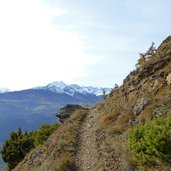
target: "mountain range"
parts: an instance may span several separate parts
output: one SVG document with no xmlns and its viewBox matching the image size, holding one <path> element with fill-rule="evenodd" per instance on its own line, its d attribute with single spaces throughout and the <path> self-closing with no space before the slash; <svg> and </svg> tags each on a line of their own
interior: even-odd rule
<svg viewBox="0 0 171 171">
<path fill-rule="evenodd" d="M 49 84 L 46 86 L 34 87 L 34 88 L 18 91 L 10 91 L 4 88 L 0 90 L 0 133 L 1 137 L 0 138 L 0 142 L 1 142 L 8 137 L 10 131 L 15 130 L 19 127 L 22 127 L 25 131 L 26 129 L 30 130 L 35 129 L 44 123 L 51 123 L 56 121 L 55 113 L 62 107 L 67 104 L 77 104 L 85 106 L 86 105 L 92 105 L 98 102 L 102 101 L 104 92 L 108 94 L 111 89 L 109 88 L 86 87 L 84 86 L 82 87 L 78 85 L 74 84 L 68 85 L 61 81 L 57 81 Z"/>
<path fill-rule="evenodd" d="M 9 138 L 9 132 L 16 130 L 19 126 L 24 130 L 35 130 L 41 125 L 45 123 L 49 123 L 57 122 L 58 120 L 55 115 L 59 110 L 59 109 L 67 104 L 78 104 L 83 106 L 88 105 L 93 105 L 98 102 L 102 101 L 104 93 L 107 94 L 110 92 L 111 88 L 100 88 L 94 87 L 88 86 L 90 87 L 81 86 L 74 84 L 68 85 L 61 81 L 55 81 L 57 82 L 50 83 L 46 86 L 41 86 L 19 91 L 11 91 L 5 88 L 0 88 L 0 145 L 2 145 L 5 139 Z M 1 171 L 2 161 L 0 156 L 0 169 Z"/>
<path fill-rule="evenodd" d="M 67 84 L 62 81 L 55 81 L 57 82 L 53 82 L 47 85 L 48 86 L 44 86 L 33 88 L 36 89 L 49 90 L 56 93 L 63 94 L 67 94 L 71 96 L 74 96 L 74 94 L 79 93 L 85 95 L 89 95 L 91 94 L 97 96 L 102 96 L 105 92 L 105 94 L 109 94 L 109 93 L 111 90 L 111 88 L 101 88 L 89 86 L 80 86 L 76 84 L 67 85 Z"/>
</svg>

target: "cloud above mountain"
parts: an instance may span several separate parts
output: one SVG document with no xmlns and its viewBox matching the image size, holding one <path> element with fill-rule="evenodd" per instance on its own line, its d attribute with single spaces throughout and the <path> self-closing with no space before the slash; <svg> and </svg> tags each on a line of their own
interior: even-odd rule
<svg viewBox="0 0 171 171">
<path fill-rule="evenodd" d="M 38 85 L 43 84 L 46 78 L 46 83 L 49 82 L 54 81 L 55 78 L 64 80 L 68 80 L 73 77 L 82 76 L 86 74 L 86 67 L 91 64 L 97 61 L 99 58 L 94 55 L 86 55 L 84 52 L 84 44 L 80 41 L 78 33 L 74 33 L 69 31 L 62 30 L 58 28 L 52 24 L 54 17 L 58 18 L 58 17 L 66 14 L 67 10 L 59 8 L 47 6 L 39 0 L 24 0 L 26 1 L 18 0 L 15 1 L 9 0 L 5 1 L 0 1 L 0 19 L 1 23 L 0 34 L 1 39 L 0 40 L 1 51 L 0 52 L 1 60 L 3 64 L 0 69 L 0 74 L 2 82 L 2 86 L 10 85 L 15 88 L 29 87 L 33 86 L 33 82 Z"/>
</svg>

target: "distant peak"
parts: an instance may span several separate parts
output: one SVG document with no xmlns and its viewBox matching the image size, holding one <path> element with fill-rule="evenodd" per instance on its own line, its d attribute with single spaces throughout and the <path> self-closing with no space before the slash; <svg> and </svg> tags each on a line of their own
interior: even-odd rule
<svg viewBox="0 0 171 171">
<path fill-rule="evenodd" d="M 85 95 L 90 94 L 98 96 L 103 95 L 104 91 L 105 91 L 106 94 L 109 94 L 111 90 L 111 88 L 101 88 L 89 86 L 80 86 L 76 84 L 71 84 L 69 85 L 65 83 L 62 81 L 55 81 L 51 83 L 50 82 L 47 86 L 41 87 L 37 87 L 40 89 L 47 89 L 53 92 L 61 94 L 65 94 L 64 93 L 72 96 L 76 93 L 84 94 Z"/>
<path fill-rule="evenodd" d="M 62 81 L 55 81 L 53 82 L 48 84 L 47 87 L 54 86 L 60 87 L 63 86 L 67 86 L 67 84 L 66 84 Z"/>
</svg>

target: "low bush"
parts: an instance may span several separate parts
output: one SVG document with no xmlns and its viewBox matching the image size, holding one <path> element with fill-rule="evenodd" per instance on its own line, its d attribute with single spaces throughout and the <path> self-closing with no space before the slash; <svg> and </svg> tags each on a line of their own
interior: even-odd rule
<svg viewBox="0 0 171 171">
<path fill-rule="evenodd" d="M 55 130 L 59 127 L 59 123 L 55 123 L 50 125 L 49 124 L 45 124 L 41 125 L 37 131 L 35 131 L 34 142 L 35 146 L 37 146 L 44 143 Z"/>
<path fill-rule="evenodd" d="M 154 120 L 144 125 L 141 125 L 133 129 L 129 134 L 128 141 L 129 139 L 129 147 L 132 153 L 138 160 L 141 164 L 155 164 L 156 161 L 160 160 L 168 162 L 171 162 L 171 118 L 161 118 Z"/>
<path fill-rule="evenodd" d="M 76 166 L 74 161 L 69 157 L 65 157 L 61 158 L 58 164 L 58 169 L 57 167 L 56 171 L 76 171 Z"/>
</svg>

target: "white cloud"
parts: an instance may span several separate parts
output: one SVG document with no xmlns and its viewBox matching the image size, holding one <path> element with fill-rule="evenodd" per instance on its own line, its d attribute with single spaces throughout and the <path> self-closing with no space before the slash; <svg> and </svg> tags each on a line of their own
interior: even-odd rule
<svg viewBox="0 0 171 171">
<path fill-rule="evenodd" d="M 59 17 L 68 13 L 65 9 L 51 8 L 44 4 L 39 0 L 0 0 L 0 50 L 0 58 L 1 64 L 0 69 L 1 87 L 3 86 L 16 89 L 27 88 L 32 86 L 44 84 L 56 80 L 70 81 L 74 77 L 79 77 L 86 74 L 86 67 L 99 59 L 94 56 L 88 56 L 84 54 L 84 45 L 81 41 L 78 34 L 65 31 L 59 29 L 52 24 L 52 20 L 54 16 Z"/>
<path fill-rule="evenodd" d="M 89 0 L 85 1 L 79 1 L 75 0 L 71 1 L 65 0 L 52 1 L 48 0 L 0 0 L 0 87 L 4 87 L 18 89 L 25 88 L 45 84 L 52 81 L 58 80 L 62 80 L 68 83 L 74 83 L 75 79 L 79 84 L 92 85 L 111 85 L 111 79 L 115 83 L 116 78 L 121 80 L 123 77 L 121 71 L 126 75 L 131 70 L 138 58 L 138 52 L 144 52 L 153 40 L 158 45 L 164 38 L 170 34 L 170 7 L 171 5 L 170 0 L 142 1 L 138 0 L 110 1 L 109 2 L 101 0 L 97 2 Z M 121 64 L 124 60 L 123 68 Z"/>
</svg>

